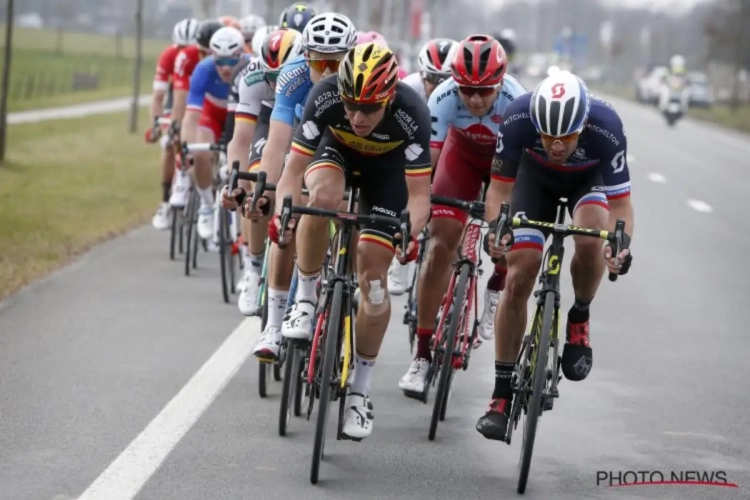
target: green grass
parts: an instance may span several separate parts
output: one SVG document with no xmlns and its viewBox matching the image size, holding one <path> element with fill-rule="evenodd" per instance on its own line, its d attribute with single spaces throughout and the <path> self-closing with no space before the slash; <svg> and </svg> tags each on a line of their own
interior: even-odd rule
<svg viewBox="0 0 750 500">
<path fill-rule="evenodd" d="M 13 54 L 9 92 L 9 107 L 10 111 L 42 108 L 126 96 L 131 94 L 135 62 L 135 40 L 131 37 L 123 37 L 119 40 L 114 36 L 74 33 L 63 33 L 61 40 L 54 30 L 36 30 L 16 27 L 13 38 Z M 157 40 L 144 40 L 141 86 L 142 92 L 146 93 L 150 91 L 156 59 L 169 42 Z M 74 85 L 74 81 L 79 81 L 87 75 L 96 75 L 96 88 L 83 88 Z M 0 39 L 4 39 L 4 28 L 0 32 Z"/>
<path fill-rule="evenodd" d="M 158 147 L 145 144 L 141 132 L 132 135 L 127 132 L 127 113 L 115 113 L 78 119 L 62 120 L 10 126 L 8 140 L 9 149 L 5 164 L 0 165 L 0 298 L 6 297 L 24 285 L 56 269 L 93 245 L 118 234 L 148 220 L 159 201 Z M 147 112 L 143 110 L 140 118 L 141 130 L 148 123 Z"/>
<path fill-rule="evenodd" d="M 727 105 L 721 104 L 717 104 L 709 109 L 693 108 L 689 110 L 688 116 L 700 120 L 716 124 L 739 131 L 750 133 L 750 104 L 741 105 L 734 113 Z M 614 96 L 635 101 L 635 96 L 633 88 L 619 86 L 607 85 L 593 86 L 594 92 L 599 91 Z"/>
</svg>

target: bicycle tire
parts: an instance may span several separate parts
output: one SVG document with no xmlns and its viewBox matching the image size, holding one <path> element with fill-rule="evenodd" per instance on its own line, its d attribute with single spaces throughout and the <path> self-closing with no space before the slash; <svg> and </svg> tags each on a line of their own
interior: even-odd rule
<svg viewBox="0 0 750 500">
<path fill-rule="evenodd" d="M 195 217 L 197 213 L 196 206 L 198 202 L 197 198 L 198 194 L 194 192 L 190 196 L 188 201 L 187 216 L 185 251 L 185 276 L 190 276 L 190 270 L 192 246 L 193 233 L 197 231 L 197 222 Z"/>
<path fill-rule="evenodd" d="M 199 235 L 197 229 L 197 220 L 198 222 L 197 209 L 196 211 L 196 221 L 192 229 L 193 246 L 191 255 L 192 259 L 192 267 L 194 270 L 197 269 L 197 257 L 199 246 L 204 246 L 204 241 Z"/>
<path fill-rule="evenodd" d="M 294 407 L 293 412 L 295 417 L 299 417 L 302 412 L 302 400 L 306 392 L 305 387 L 304 377 L 306 373 L 305 370 L 305 363 L 306 357 L 304 351 L 300 351 L 295 358 L 297 365 L 295 373 L 295 384 Z"/>
<path fill-rule="evenodd" d="M 171 226 L 170 243 L 170 247 L 169 252 L 170 260 L 175 260 L 176 254 L 177 237 L 178 225 L 178 210 L 173 207 L 170 208 L 171 216 Z"/>
<path fill-rule="evenodd" d="M 268 363 L 262 361 L 258 361 L 258 370 L 259 368 L 258 377 L 258 385 L 259 395 L 262 399 L 267 397 L 268 364 Z"/>
<path fill-rule="evenodd" d="M 461 314 L 457 308 L 462 307 L 470 272 L 470 268 L 468 264 L 462 264 L 458 272 L 459 274 L 455 284 L 449 315 L 451 319 L 447 329 L 447 333 L 443 336 L 444 342 L 444 351 L 442 363 L 440 369 L 436 395 L 433 405 L 433 409 L 428 436 L 429 441 L 433 441 L 435 437 L 440 414 L 443 406 L 446 402 L 450 373 L 453 369 L 453 352 L 455 345 L 456 336 L 461 318 Z"/>
<path fill-rule="evenodd" d="M 451 371 L 447 385 L 447 389 L 448 389 L 445 393 L 439 416 L 439 421 L 441 422 L 445 421 L 448 403 L 451 394 L 452 388 L 452 384 L 455 374 L 455 370 L 451 370 Z"/>
<path fill-rule="evenodd" d="M 291 417 L 292 407 L 294 403 L 296 388 L 296 384 L 292 385 L 295 379 L 293 374 L 297 372 L 298 365 L 296 362 L 296 346 L 291 342 L 287 347 L 286 358 L 284 364 L 284 373 L 281 393 L 281 397 L 279 413 L 279 436 L 286 436 L 289 422 Z"/>
<path fill-rule="evenodd" d="M 543 391 L 546 383 L 546 370 L 549 347 L 550 334 L 554 315 L 555 293 L 551 291 L 546 293 L 538 344 L 535 347 L 532 357 L 536 357 L 532 382 L 532 393 L 527 410 L 524 425 L 520 460 L 519 465 L 519 477 L 516 491 L 520 494 L 525 492 L 529 474 L 536 432 L 541 408 Z M 536 338 L 535 332 L 531 331 L 531 339 Z"/>
<path fill-rule="evenodd" d="M 231 256 L 231 249 L 229 235 L 228 220 L 227 218 L 229 214 L 222 209 L 220 209 L 219 246 L 220 270 L 221 274 L 222 292 L 224 303 L 229 303 L 230 295 L 230 286 L 229 282 L 230 266 L 232 265 Z"/>
<path fill-rule="evenodd" d="M 277 382 L 282 381 L 282 372 L 281 367 L 278 363 L 274 363 L 273 370 L 273 376 L 275 381 Z"/>
<path fill-rule="evenodd" d="M 317 484 L 319 477 L 319 470 L 324 448 L 326 429 L 331 399 L 332 380 L 335 366 L 338 361 L 338 350 L 339 336 L 341 328 L 341 321 L 344 283 L 338 280 L 334 285 L 333 294 L 331 298 L 323 357 L 320 384 L 320 391 L 318 403 L 318 412 L 315 432 L 313 453 L 310 480 L 312 484 Z"/>
<path fill-rule="evenodd" d="M 416 339 L 417 320 L 416 313 L 416 309 L 418 278 L 421 268 L 421 261 L 417 261 L 414 272 L 412 277 L 407 300 L 407 314 L 409 334 L 410 353 L 413 353 Z"/>
</svg>

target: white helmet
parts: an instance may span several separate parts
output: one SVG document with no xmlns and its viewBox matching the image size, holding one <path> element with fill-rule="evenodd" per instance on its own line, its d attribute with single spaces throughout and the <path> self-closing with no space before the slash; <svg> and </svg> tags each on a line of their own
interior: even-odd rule
<svg viewBox="0 0 750 500">
<path fill-rule="evenodd" d="M 446 39 L 434 39 L 429 41 L 423 46 L 418 55 L 418 65 L 421 72 L 432 75 L 442 76 L 448 78 L 451 74 L 451 65 L 457 53 L 459 44 L 455 40 L 444 38 Z"/>
<path fill-rule="evenodd" d="M 179 46 L 187 46 L 195 43 L 200 22 L 196 19 L 192 18 L 188 18 L 180 21 L 173 27 L 172 39 L 173 43 Z"/>
<path fill-rule="evenodd" d="M 671 70 L 674 72 L 680 72 L 684 71 L 686 62 L 684 57 L 680 55 L 675 55 L 671 57 L 669 65 Z"/>
<path fill-rule="evenodd" d="M 354 47 L 357 41 L 357 32 L 351 20 L 346 16 L 341 14 L 329 13 L 320 14 L 312 18 L 303 30 L 303 45 L 306 50 L 310 50 L 322 53 L 338 53 L 345 52 Z"/>
<path fill-rule="evenodd" d="M 251 49 L 254 56 L 260 55 L 263 43 L 266 37 L 271 33 L 280 29 L 281 29 L 279 25 L 265 25 L 257 30 L 253 36 L 251 44 Z"/>
<path fill-rule="evenodd" d="M 582 131 L 588 117 L 591 100 L 588 90 L 584 82 L 577 76 L 567 71 L 560 71 L 542 80 L 532 93 L 529 109 L 531 119 L 538 133 L 554 137 L 561 137 Z"/>
<path fill-rule="evenodd" d="M 241 32 L 237 29 L 232 27 L 223 27 L 215 32 L 210 40 L 209 47 L 212 54 L 216 57 L 223 58 L 236 57 L 243 53 L 245 42 Z"/>
<path fill-rule="evenodd" d="M 266 25 L 265 20 L 260 16 L 251 14 L 242 18 L 239 22 L 240 24 L 240 30 L 245 38 L 246 42 L 250 42 L 257 31 Z"/>
</svg>

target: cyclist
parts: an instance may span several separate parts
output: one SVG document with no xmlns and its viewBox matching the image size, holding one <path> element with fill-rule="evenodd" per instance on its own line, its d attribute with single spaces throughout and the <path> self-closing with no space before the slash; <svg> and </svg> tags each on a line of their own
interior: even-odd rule
<svg viewBox="0 0 750 500">
<path fill-rule="evenodd" d="M 216 143 L 221 137 L 227 114 L 227 103 L 230 87 L 229 83 L 235 67 L 240 64 L 244 55 L 244 38 L 238 28 L 224 27 L 215 32 L 209 43 L 211 57 L 203 60 L 197 65 L 191 77 L 186 113 L 182 123 L 182 137 L 188 142 L 205 142 Z M 214 208 L 213 177 L 210 152 L 195 153 L 194 176 L 201 202 L 198 214 L 197 231 L 202 239 L 212 238 L 214 229 L 213 212 Z"/>
<path fill-rule="evenodd" d="M 410 210 L 412 224 L 411 237 L 415 239 L 429 218 L 430 173 L 429 144 L 430 116 L 428 106 L 409 86 L 398 82 L 396 57 L 390 49 L 375 43 L 359 45 L 348 53 L 335 76 L 328 77 L 315 86 L 305 108 L 301 126 L 296 131 L 290 156 L 276 191 L 279 198 L 289 194 L 299 203 L 303 181 L 310 192 L 310 206 L 334 210 L 340 205 L 346 185 L 359 185 L 359 209 L 361 213 L 381 213 L 397 217 L 405 207 Z M 386 274 L 394 252 L 392 240 L 397 227 L 376 223 L 363 225 L 357 248 L 357 273 L 362 297 L 355 326 L 356 338 L 355 369 L 344 418 L 343 433 L 350 438 L 361 439 L 371 435 L 373 424 L 372 406 L 369 399 L 372 370 L 390 318 L 390 301 L 388 296 Z M 289 338 L 302 339 L 310 337 L 310 320 L 316 303 L 316 285 L 329 243 L 326 219 L 303 216 L 296 228 L 299 277 L 296 312 L 306 311 L 305 321 L 285 322 L 282 333 Z M 277 242 L 280 230 L 278 213 L 269 226 L 269 237 Z M 413 240 L 407 246 L 409 260 L 416 258 L 417 248 Z M 284 236 L 292 237 L 291 229 Z"/>
<path fill-rule="evenodd" d="M 302 33 L 311 19 L 317 15 L 316 11 L 310 4 L 302 2 L 296 2 L 283 11 L 280 17 L 279 23 L 282 28 L 287 28 L 295 30 Z"/>
<path fill-rule="evenodd" d="M 235 115 L 234 133 L 228 148 L 229 165 L 238 160 L 243 168 L 250 171 L 258 169 L 268 135 L 271 112 L 274 104 L 276 80 L 284 63 L 297 57 L 302 53 L 302 35 L 294 30 L 282 29 L 271 33 L 267 36 L 258 58 L 254 58 L 238 77 L 239 97 Z M 267 225 L 256 224 L 244 217 L 242 222 L 244 241 L 242 253 L 246 263 L 244 276 L 239 289 L 238 308 L 243 315 L 253 315 L 257 313 L 258 294 L 264 257 L 265 241 L 268 232 Z"/>
<path fill-rule="evenodd" d="M 239 22 L 240 26 L 240 30 L 244 37 L 246 48 L 250 53 L 257 56 L 259 52 L 253 52 L 252 47 L 252 41 L 255 34 L 262 28 L 266 26 L 265 20 L 261 16 L 251 14 L 242 18 Z"/>
<path fill-rule="evenodd" d="M 491 183 L 487 196 L 488 220 L 497 216 L 502 202 L 509 201 L 516 217 L 527 217 L 532 220 L 555 222 L 558 198 L 566 197 L 574 226 L 613 229 L 618 218 L 625 218 L 625 231 L 632 236 L 634 219 L 630 195 L 630 180 L 627 162 L 627 141 L 620 118 L 612 106 L 590 94 L 582 80 L 569 72 L 560 72 L 543 80 L 533 92 L 520 97 L 508 107 L 497 137 L 496 153 L 493 162 Z M 536 229 L 518 229 L 498 247 L 494 247 L 494 235 L 490 233 L 487 241 L 491 255 L 501 257 L 507 245 L 513 245 L 507 255 L 508 283 L 496 317 L 496 344 L 495 385 L 488 411 L 478 421 L 476 429 L 488 439 L 504 439 L 512 398 L 511 377 L 525 328 L 528 299 L 532 291 L 542 259 L 543 246 L 547 235 Z M 589 310 L 606 266 L 613 274 L 626 274 L 633 260 L 628 249 L 619 254 L 621 264 L 616 267 L 610 245 L 603 247 L 597 239 L 575 238 L 575 252 L 570 264 L 575 302 L 569 311 L 566 331 L 567 341 L 564 347 L 561 365 L 565 377 L 573 381 L 584 380 L 591 370 L 593 359 L 589 339 Z"/>
<path fill-rule="evenodd" d="M 296 124 L 301 117 L 301 112 L 313 85 L 337 70 L 340 62 L 356 41 L 356 31 L 352 22 L 346 16 L 335 13 L 325 13 L 314 17 L 302 33 L 304 54 L 285 64 L 277 80 L 275 102 L 271 116 L 267 142 L 264 148 L 259 169 L 267 173 L 268 182 L 278 182 L 289 149 Z M 268 305 L 267 325 L 254 348 L 254 354 L 260 358 L 273 360 L 278 358 L 282 338 L 281 331 L 289 288 L 291 283 L 295 252 L 294 245 L 290 244 L 283 250 L 272 244 L 269 258 L 267 295 Z M 248 299 L 258 296 L 258 282 L 250 281 L 247 286 Z M 234 200 L 225 194 L 223 201 L 224 208 L 235 208 Z M 304 309 L 293 314 L 291 319 L 296 322 L 299 316 L 308 312 Z M 274 199 L 274 193 L 266 193 L 270 200 Z M 263 221 L 263 227 L 267 227 L 267 216 Z"/>
<path fill-rule="evenodd" d="M 476 200 L 480 195 L 482 183 L 489 175 L 498 129 L 507 106 L 526 91 L 512 76 L 506 74 L 507 60 L 502 47 L 498 41 L 486 35 L 472 35 L 460 42 L 451 67 L 452 78 L 440 84 L 428 100 L 432 117 L 431 158 L 435 171 L 432 194 L 470 201 Z M 467 217 L 465 212 L 448 207 L 436 205 L 432 208 L 432 219 L 429 227 L 430 243 L 419 279 L 418 302 L 417 347 L 415 357 L 409 369 L 398 383 L 407 396 L 421 397 L 426 383 L 431 359 L 430 343 L 435 327 L 435 319 L 448 286 L 451 268 L 460 244 Z M 493 320 L 499 294 L 503 287 L 505 269 L 498 267 L 489 281 L 485 295 L 485 308 L 480 321 L 479 332 L 483 338 L 490 338 L 493 332 Z"/>
<path fill-rule="evenodd" d="M 173 75 L 174 103 L 171 117 L 172 121 L 170 129 L 179 136 L 180 132 L 180 125 L 185 115 L 191 76 L 197 65 L 209 52 L 209 46 L 210 40 L 214 33 L 223 26 L 218 20 L 207 20 L 200 24 L 195 44 L 182 49 L 175 60 Z M 174 173 L 171 195 L 169 199 L 169 206 L 180 208 L 185 206 L 191 185 L 191 179 L 187 171 L 181 170 Z"/>
<path fill-rule="evenodd" d="M 240 22 L 233 16 L 220 16 L 219 21 L 226 27 L 231 27 L 240 30 L 241 28 Z"/>
<path fill-rule="evenodd" d="M 369 43 L 372 42 L 378 43 L 388 48 L 388 44 L 384 36 L 378 32 L 374 31 L 370 32 L 359 32 L 357 38 L 357 44 Z M 399 80 L 402 80 L 408 76 L 408 73 L 403 69 L 399 67 L 399 75 L 398 73 Z"/>
<path fill-rule="evenodd" d="M 456 41 L 449 39 L 434 39 L 427 42 L 420 51 L 418 58 L 419 71 L 408 75 L 402 81 L 413 88 L 423 99 L 427 100 L 437 86 L 451 76 L 450 66 L 455 56 L 458 45 Z M 408 277 L 408 265 L 402 265 L 395 257 L 388 274 L 388 283 L 389 291 L 393 296 L 401 295 L 406 292 Z"/>
<path fill-rule="evenodd" d="M 172 44 L 164 50 L 158 59 L 153 84 L 153 90 L 151 108 L 151 114 L 153 118 L 153 127 L 146 132 L 146 142 L 156 142 L 162 133 L 158 122 L 159 118 L 164 117 L 169 118 L 172 112 L 173 94 L 173 71 L 178 53 L 183 49 L 195 43 L 199 22 L 195 19 L 189 18 L 178 22 L 174 27 L 172 37 Z M 161 155 L 162 185 L 162 201 L 152 219 L 153 227 L 160 230 L 169 228 L 169 204 L 175 161 L 173 150 L 164 144 Z"/>
</svg>

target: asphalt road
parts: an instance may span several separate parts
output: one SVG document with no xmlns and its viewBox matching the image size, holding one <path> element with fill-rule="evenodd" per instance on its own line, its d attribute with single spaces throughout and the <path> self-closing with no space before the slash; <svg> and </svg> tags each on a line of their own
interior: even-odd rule
<svg viewBox="0 0 750 500">
<path fill-rule="evenodd" d="M 70 267 L 14 296 L 0 308 L 0 499 L 91 498 L 95 499 L 376 498 L 514 498 L 521 433 L 510 446 L 485 440 L 473 428 L 492 391 L 493 356 L 488 344 L 476 352 L 469 370 L 456 378 L 448 418 L 439 428 L 436 442 L 426 440 L 431 407 L 403 397 L 396 384 L 411 359 L 401 320 L 404 297 L 394 299 L 392 322 L 376 370 L 372 396 L 376 415 L 374 435 L 362 443 L 329 441 L 319 486 L 308 484 L 314 424 L 294 417 L 288 437 L 277 436 L 278 383 L 273 383 L 266 401 L 257 396 L 257 364 L 247 356 L 258 333 L 257 319 L 242 320 L 235 306 L 221 303 L 217 256 L 203 254 L 197 274 L 185 279 L 181 265 L 167 260 L 167 235 L 146 226 L 96 249 Z M 526 497 L 532 499 L 705 499 L 750 498 L 750 397 L 746 375 L 750 313 L 743 299 L 750 297 L 750 283 L 743 276 L 749 194 L 747 137 L 684 121 L 671 131 L 654 111 L 612 98 L 627 127 L 637 220 L 632 273 L 613 284 L 605 280 L 592 308 L 593 371 L 585 383 L 562 382 L 556 408 L 542 418 Z M 660 471 L 669 479 L 670 471 L 721 471 L 740 488 L 705 486 L 657 486 L 611 487 L 597 483 L 597 471 L 629 471 Z M 565 309 L 573 296 L 567 277 L 563 287 Z"/>
</svg>

